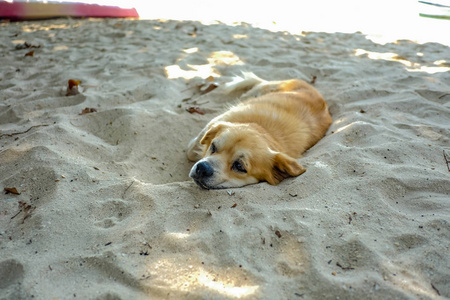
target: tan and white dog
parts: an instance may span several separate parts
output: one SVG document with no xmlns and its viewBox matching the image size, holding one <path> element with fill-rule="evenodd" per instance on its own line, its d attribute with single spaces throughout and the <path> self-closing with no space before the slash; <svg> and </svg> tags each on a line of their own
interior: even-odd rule
<svg viewBox="0 0 450 300">
<path fill-rule="evenodd" d="M 251 73 L 243 73 L 243 78 L 239 77 L 224 86 L 223 90 L 227 93 L 240 90 L 248 90 L 240 99 L 250 98 L 211 120 L 199 134 L 189 144 L 187 154 L 189 160 L 198 162 L 194 164 L 189 175 L 201 188 L 209 189 L 239 187 L 250 184 L 266 181 L 274 186 L 287 177 L 300 175 L 306 171 L 297 161 L 301 154 L 319 141 L 325 134 L 332 121 L 327 104 L 317 90 L 302 80 L 295 79 L 282 81 L 266 81 Z"/>
</svg>

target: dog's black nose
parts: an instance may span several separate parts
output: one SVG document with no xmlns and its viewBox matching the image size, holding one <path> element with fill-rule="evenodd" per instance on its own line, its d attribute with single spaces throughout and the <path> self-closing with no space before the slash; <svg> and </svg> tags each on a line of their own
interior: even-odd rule
<svg viewBox="0 0 450 300">
<path fill-rule="evenodd" d="M 198 179 L 205 178 L 209 177 L 213 175 L 214 171 L 210 164 L 209 163 L 204 161 L 205 162 L 202 162 L 198 163 L 195 171 L 195 178 Z"/>
</svg>

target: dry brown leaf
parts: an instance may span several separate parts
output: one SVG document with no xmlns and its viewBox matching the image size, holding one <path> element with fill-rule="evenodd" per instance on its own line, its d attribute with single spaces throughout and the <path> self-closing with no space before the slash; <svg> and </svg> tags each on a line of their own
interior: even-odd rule
<svg viewBox="0 0 450 300">
<path fill-rule="evenodd" d="M 82 112 L 78 115 L 82 115 L 90 113 L 96 112 L 98 111 L 94 108 L 90 108 L 86 107 L 86 108 L 82 110 Z"/>
<path fill-rule="evenodd" d="M 187 111 L 192 114 L 193 113 L 197 113 L 201 115 L 204 115 L 204 112 L 200 110 L 201 109 L 197 106 L 191 106 L 187 108 L 186 107 L 186 111 Z"/>
<path fill-rule="evenodd" d="M 218 87 L 218 84 L 214 82 L 208 84 L 204 84 L 200 89 L 202 95 L 208 93 L 212 91 Z"/>
<path fill-rule="evenodd" d="M 24 213 L 23 219 L 22 221 L 22 225 L 26 219 L 31 216 L 32 211 L 37 207 L 35 207 L 31 206 L 31 205 L 21 201 L 19 201 L 19 207 Z"/>
<path fill-rule="evenodd" d="M 196 33 L 198 29 L 197 28 L 195 25 L 191 24 L 177 24 L 174 28 L 180 30 L 190 36 L 195 37 L 196 37 Z"/>
<path fill-rule="evenodd" d="M 33 48 L 39 48 L 42 46 L 40 45 L 36 45 L 38 46 L 30 44 L 27 42 L 22 43 L 24 44 L 19 44 L 15 46 L 15 49 L 18 50 Z"/>
<path fill-rule="evenodd" d="M 28 210 L 32 207 L 31 205 L 26 203 L 22 201 L 19 201 L 19 208 L 26 210 Z"/>
<path fill-rule="evenodd" d="M 71 90 L 74 87 L 78 87 L 79 84 L 81 84 L 81 81 L 77 80 L 69 79 L 68 82 L 68 86 Z"/>
<path fill-rule="evenodd" d="M 12 194 L 20 195 L 20 191 L 19 193 L 15 187 L 11 187 L 13 188 L 4 188 L 4 190 L 6 193 L 7 194 L 11 193 Z"/>
<path fill-rule="evenodd" d="M 66 96 L 76 95 L 79 94 L 78 85 L 81 84 L 81 81 L 72 79 L 69 79 L 68 82 L 67 90 L 66 92 Z"/>
<path fill-rule="evenodd" d="M 29 56 L 33 57 L 34 55 L 34 50 L 30 51 L 25 54 L 25 56 Z"/>
</svg>

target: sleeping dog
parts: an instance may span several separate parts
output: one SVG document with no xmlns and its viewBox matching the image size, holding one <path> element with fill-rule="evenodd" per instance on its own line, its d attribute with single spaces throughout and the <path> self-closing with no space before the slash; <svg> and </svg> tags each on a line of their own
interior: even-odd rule
<svg viewBox="0 0 450 300">
<path fill-rule="evenodd" d="M 266 81 L 251 73 L 243 73 L 243 77 L 237 78 L 223 87 L 224 92 L 228 93 L 240 90 L 248 90 L 241 98 L 246 100 L 237 105 L 210 121 L 197 136 L 189 142 L 187 154 L 189 160 L 197 161 L 192 168 L 189 175 L 200 187 L 208 189 L 239 187 L 264 181 L 274 186 L 287 177 L 297 176 L 307 171 L 296 160 L 301 154 L 319 141 L 325 134 L 332 121 L 327 104 L 317 90 L 304 81 L 296 79 L 281 81 Z"/>
</svg>

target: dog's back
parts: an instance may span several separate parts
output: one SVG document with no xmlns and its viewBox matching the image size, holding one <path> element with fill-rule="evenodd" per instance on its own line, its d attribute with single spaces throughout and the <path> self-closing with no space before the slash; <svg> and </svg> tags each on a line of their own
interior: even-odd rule
<svg viewBox="0 0 450 300">
<path fill-rule="evenodd" d="M 272 135 L 279 140 L 280 144 L 284 145 L 286 153 L 294 157 L 299 157 L 305 151 L 318 142 L 325 134 L 332 121 L 327 104 L 319 92 L 309 84 L 302 80 L 296 79 L 281 81 L 266 81 L 251 73 L 244 73 L 244 77 L 233 81 L 225 87 L 228 93 L 238 90 L 247 90 L 240 98 L 248 99 L 224 114 L 222 120 L 230 122 L 247 123 L 256 123 L 263 127 Z"/>
</svg>

